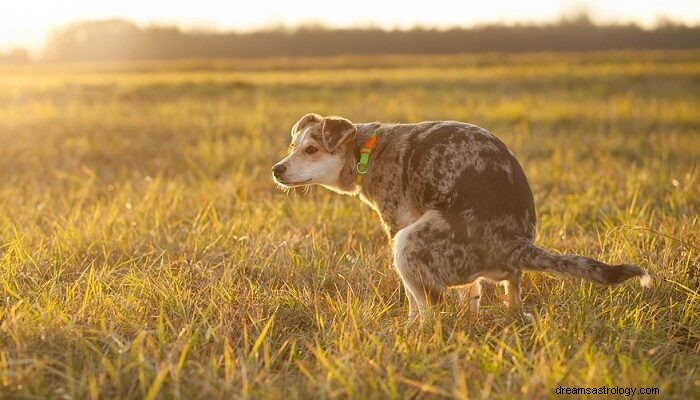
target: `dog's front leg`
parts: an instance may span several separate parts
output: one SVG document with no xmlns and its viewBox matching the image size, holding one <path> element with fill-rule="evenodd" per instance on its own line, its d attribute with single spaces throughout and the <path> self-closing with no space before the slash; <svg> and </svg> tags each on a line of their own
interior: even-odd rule
<svg viewBox="0 0 700 400">
<path fill-rule="evenodd" d="M 415 297 L 409 288 L 404 284 L 404 289 L 406 293 L 406 296 L 408 300 L 409 311 L 408 316 L 408 322 L 410 323 L 416 320 L 418 316 L 418 309 L 417 302 Z"/>
<path fill-rule="evenodd" d="M 399 231 L 394 239 L 394 265 L 408 293 L 412 295 L 415 301 L 412 308 L 409 300 L 409 318 L 414 317 L 416 307 L 421 321 L 425 321 L 431 311 L 430 307 L 439 303 L 444 287 L 433 272 L 434 264 L 436 257 L 433 253 L 432 244 L 424 240 L 426 233 L 430 232 L 431 227 L 430 220 L 426 218 L 426 220 L 419 221 Z"/>
</svg>

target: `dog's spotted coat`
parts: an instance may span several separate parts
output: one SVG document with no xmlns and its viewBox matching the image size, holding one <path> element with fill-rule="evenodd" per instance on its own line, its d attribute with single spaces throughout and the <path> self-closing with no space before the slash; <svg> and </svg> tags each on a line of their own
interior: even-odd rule
<svg viewBox="0 0 700 400">
<path fill-rule="evenodd" d="M 428 306 L 437 302 L 446 288 L 458 287 L 474 313 L 478 312 L 482 278 L 502 282 L 507 288 L 509 304 L 516 306 L 520 303 L 520 278 L 523 270 L 547 272 L 585 278 L 601 284 L 614 284 L 638 276 L 644 285 L 650 282 L 649 276 L 637 266 L 627 264 L 612 266 L 583 256 L 554 254 L 533 245 L 536 217 L 532 192 L 522 168 L 506 145 L 488 131 L 475 125 L 451 121 L 424 122 L 415 124 L 353 124 L 347 119 L 310 114 L 301 118 L 292 129 L 292 152 L 272 168 L 275 181 L 284 186 L 319 184 L 341 193 L 357 195 L 378 212 L 394 247 L 394 264 L 404 284 L 409 304 L 409 318 L 423 317 Z M 372 132 L 376 132 L 377 138 L 361 187 L 355 183 L 359 150 Z"/>
</svg>

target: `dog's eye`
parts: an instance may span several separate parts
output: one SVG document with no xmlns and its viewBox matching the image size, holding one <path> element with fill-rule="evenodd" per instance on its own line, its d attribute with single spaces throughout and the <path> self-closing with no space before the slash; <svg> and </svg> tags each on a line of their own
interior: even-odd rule
<svg viewBox="0 0 700 400">
<path fill-rule="evenodd" d="M 309 154 L 313 154 L 317 152 L 318 150 L 317 148 L 313 146 L 310 146 L 305 149 L 305 152 Z"/>
</svg>

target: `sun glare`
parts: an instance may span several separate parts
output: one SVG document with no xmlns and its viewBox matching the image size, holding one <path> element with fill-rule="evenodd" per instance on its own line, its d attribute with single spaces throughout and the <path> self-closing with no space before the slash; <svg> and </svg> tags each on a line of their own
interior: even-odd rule
<svg viewBox="0 0 700 400">
<path fill-rule="evenodd" d="M 70 0 L 59 2 L 29 0 L 5 5 L 0 14 L 0 51 L 20 47 L 39 52 L 53 30 L 74 22 L 117 18 L 129 20 L 143 25 L 158 24 L 176 25 L 186 29 L 249 30 L 272 26 L 296 26 L 307 23 L 317 23 L 332 27 L 377 26 L 388 29 L 419 26 L 445 28 L 490 23 L 535 23 L 550 22 L 570 14 L 585 11 L 596 21 L 603 22 L 617 21 L 634 22 L 647 27 L 664 18 L 688 24 L 697 24 L 700 19 L 700 1 L 622 1 L 612 2 L 599 0 L 577 1 L 544 0 L 535 2 L 525 2 L 514 0 L 493 0 L 488 2 L 441 0 L 431 2 L 429 8 L 422 3 L 362 0 L 330 6 L 327 1 L 311 0 L 296 2 L 279 2 L 271 0 L 260 0 L 252 3 L 206 0 L 196 2 L 178 1 L 150 1 L 126 0 L 119 2 L 96 2 L 88 0 Z"/>
</svg>

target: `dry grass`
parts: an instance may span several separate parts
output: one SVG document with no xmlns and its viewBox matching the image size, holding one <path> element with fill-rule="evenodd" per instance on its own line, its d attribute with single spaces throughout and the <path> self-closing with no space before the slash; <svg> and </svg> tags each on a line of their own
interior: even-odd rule
<svg viewBox="0 0 700 400">
<path fill-rule="evenodd" d="M 553 55 L 353 58 L 123 65 L 38 66 L 0 70 L 0 398 L 408 398 L 563 398 L 553 392 L 557 386 L 659 387 L 663 398 L 690 398 L 700 393 L 700 52 Z M 268 169 L 285 152 L 290 125 L 301 115 L 309 111 L 346 116 L 355 121 L 465 120 L 488 128 L 504 140 L 518 156 L 533 186 L 539 216 L 538 243 L 560 251 L 586 254 L 610 262 L 635 262 L 657 276 L 657 286 L 643 291 L 635 281 L 610 290 L 575 280 L 528 274 L 524 280 L 524 305 L 536 316 L 528 325 L 500 306 L 495 287 L 486 287 L 481 320 L 473 321 L 455 302 L 447 306 L 437 322 L 420 328 L 404 326 L 407 306 L 392 265 L 387 241 L 371 211 L 354 199 L 316 190 L 287 196 L 272 185 Z"/>
</svg>

